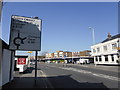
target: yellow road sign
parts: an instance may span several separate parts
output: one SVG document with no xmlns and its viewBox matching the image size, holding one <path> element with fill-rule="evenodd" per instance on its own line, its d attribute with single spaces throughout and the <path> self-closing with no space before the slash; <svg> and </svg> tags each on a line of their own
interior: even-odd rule
<svg viewBox="0 0 120 90">
<path fill-rule="evenodd" d="M 28 51 L 28 53 L 32 53 L 32 51 Z"/>
</svg>

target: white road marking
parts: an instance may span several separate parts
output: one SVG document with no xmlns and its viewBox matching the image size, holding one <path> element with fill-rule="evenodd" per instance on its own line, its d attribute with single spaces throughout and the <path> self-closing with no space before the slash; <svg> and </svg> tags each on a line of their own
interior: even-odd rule
<svg viewBox="0 0 120 90">
<path fill-rule="evenodd" d="M 52 88 L 54 90 L 54 88 L 50 82 L 47 78 L 47 76 L 41 69 L 40 72 L 40 77 L 44 77 L 43 82 L 45 86 L 45 88 Z"/>
<path fill-rule="evenodd" d="M 108 79 L 118 81 L 120 81 L 120 78 L 112 76 L 102 74 L 94 73 L 93 73 L 89 71 L 76 69 L 74 68 L 66 68 L 58 67 L 62 69 L 74 71 L 86 74 L 94 75 L 95 76 Z"/>
<path fill-rule="evenodd" d="M 116 81 L 120 81 L 120 78 L 108 75 L 103 74 L 95 73 L 89 71 L 76 69 L 74 68 L 72 68 L 68 67 L 70 68 L 63 67 L 59 67 L 48 65 L 48 66 L 62 69 L 67 70 L 75 71 L 81 73 L 87 74 L 99 77 L 108 79 Z"/>
</svg>

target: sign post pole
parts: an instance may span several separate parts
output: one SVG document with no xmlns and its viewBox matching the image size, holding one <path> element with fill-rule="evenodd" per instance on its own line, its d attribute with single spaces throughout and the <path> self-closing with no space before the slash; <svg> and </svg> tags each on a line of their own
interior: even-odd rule
<svg viewBox="0 0 120 90">
<path fill-rule="evenodd" d="M 10 69 L 9 78 L 9 82 L 11 82 L 12 75 L 12 71 L 13 59 L 13 54 L 15 57 L 15 50 L 12 50 L 11 52 L 11 56 L 10 65 Z"/>
<path fill-rule="evenodd" d="M 42 20 L 41 20 L 37 17 L 32 17 L 34 18 L 21 16 L 13 15 L 11 17 L 11 28 L 9 45 L 9 49 L 12 50 L 25 50 L 34 51 L 36 52 L 35 63 L 35 84 L 36 86 L 37 76 L 37 52 L 41 50 L 41 30 Z M 19 60 L 21 63 L 25 61 L 24 59 L 22 60 L 23 59 Z"/>
<path fill-rule="evenodd" d="M 37 53 L 39 52 L 36 51 L 35 63 L 35 84 L 36 86 L 37 76 Z"/>
</svg>

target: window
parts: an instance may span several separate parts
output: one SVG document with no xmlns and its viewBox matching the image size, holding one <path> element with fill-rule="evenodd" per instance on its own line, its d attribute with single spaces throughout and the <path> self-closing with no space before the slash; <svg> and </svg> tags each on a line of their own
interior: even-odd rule
<svg viewBox="0 0 120 90">
<path fill-rule="evenodd" d="M 117 47 L 117 43 L 113 43 L 115 44 L 112 44 L 112 50 L 115 50 Z"/>
<path fill-rule="evenodd" d="M 99 56 L 99 61 L 102 61 L 101 56 Z"/>
<path fill-rule="evenodd" d="M 98 61 L 98 59 L 99 58 L 95 57 L 95 60 Z"/>
<path fill-rule="evenodd" d="M 97 52 L 100 52 L 100 48 L 97 48 Z"/>
<path fill-rule="evenodd" d="M 103 46 L 104 51 L 107 51 L 107 46 Z"/>
<path fill-rule="evenodd" d="M 97 50 L 93 49 L 93 53 L 97 52 L 95 51 Z"/>
<path fill-rule="evenodd" d="M 105 55 L 105 61 L 108 61 L 108 57 L 109 56 Z"/>
<path fill-rule="evenodd" d="M 111 57 L 112 61 L 114 61 L 114 56 L 112 54 Z"/>
<path fill-rule="evenodd" d="M 120 56 L 118 55 L 120 54 L 117 54 L 118 60 Z"/>
</svg>

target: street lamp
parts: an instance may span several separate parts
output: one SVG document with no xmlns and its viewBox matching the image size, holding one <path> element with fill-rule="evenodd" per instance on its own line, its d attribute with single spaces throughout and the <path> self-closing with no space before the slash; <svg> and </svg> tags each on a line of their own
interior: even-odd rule
<svg viewBox="0 0 120 90">
<path fill-rule="evenodd" d="M 118 52 L 117 50 L 118 54 L 118 65 L 120 62 L 120 37 L 118 41 L 117 40 L 118 46 L 117 48 Z"/>
<path fill-rule="evenodd" d="M 94 28 L 90 27 L 88 28 L 91 30 L 92 30 L 93 42 L 93 46 L 95 43 L 95 37 L 94 32 Z"/>
<path fill-rule="evenodd" d="M 90 27 L 88 28 L 91 30 L 92 30 L 93 42 L 93 46 L 95 43 L 95 37 L 94 32 L 94 28 Z M 96 61 L 95 63 L 95 68 L 96 66 Z"/>
</svg>

